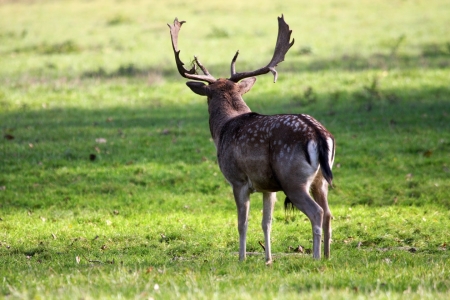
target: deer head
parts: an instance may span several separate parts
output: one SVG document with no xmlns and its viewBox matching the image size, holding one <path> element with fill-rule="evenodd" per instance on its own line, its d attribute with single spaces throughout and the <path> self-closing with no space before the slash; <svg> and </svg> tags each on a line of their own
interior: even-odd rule
<svg viewBox="0 0 450 300">
<path fill-rule="evenodd" d="M 294 39 L 290 42 L 291 33 L 292 33 L 282 14 L 278 19 L 278 34 L 273 57 L 266 66 L 253 71 L 241 72 L 236 72 L 236 61 L 240 52 L 238 50 L 232 59 L 230 68 L 231 74 L 229 78 L 225 79 L 215 79 L 195 55 L 193 65 L 191 69 L 187 70 L 180 58 L 180 51 L 178 47 L 178 38 L 181 27 L 186 21 L 179 21 L 175 18 L 173 25 L 168 24 L 170 31 L 173 50 L 178 71 L 182 77 L 193 80 L 186 83 L 189 88 L 197 94 L 208 97 L 209 110 L 210 116 L 210 127 L 213 138 L 217 145 L 217 137 L 224 122 L 230 118 L 239 114 L 250 112 L 250 110 L 243 100 L 241 96 L 251 89 L 256 80 L 255 76 L 266 74 L 270 72 L 274 75 L 274 82 L 277 82 L 278 74 L 275 67 L 284 60 L 286 54 L 294 43 Z M 198 68 L 202 71 L 203 75 L 197 73 Z M 216 110 L 220 107 L 220 111 Z M 208 83 L 207 86 L 204 82 Z"/>
</svg>

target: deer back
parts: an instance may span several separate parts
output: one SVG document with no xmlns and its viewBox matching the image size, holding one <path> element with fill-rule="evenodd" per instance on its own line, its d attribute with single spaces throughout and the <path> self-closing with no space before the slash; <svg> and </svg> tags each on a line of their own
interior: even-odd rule
<svg viewBox="0 0 450 300">
<path fill-rule="evenodd" d="M 320 165 L 325 179 L 331 184 L 332 176 L 330 165 L 334 159 L 334 138 L 320 123 L 310 116 L 302 114 L 296 115 L 274 115 L 270 116 L 253 113 L 246 113 L 231 119 L 222 126 L 217 149 L 219 165 L 226 178 L 232 183 L 236 181 L 250 181 L 256 191 L 275 191 L 282 190 L 284 182 L 291 176 L 305 179 L 305 182 L 316 173 Z"/>
</svg>

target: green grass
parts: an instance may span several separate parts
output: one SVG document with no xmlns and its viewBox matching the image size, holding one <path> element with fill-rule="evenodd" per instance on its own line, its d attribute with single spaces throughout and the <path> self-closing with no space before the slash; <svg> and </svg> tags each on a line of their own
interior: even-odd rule
<svg viewBox="0 0 450 300">
<path fill-rule="evenodd" d="M 53 299 L 69 298 L 204 299 L 377 298 L 445 299 L 450 291 L 448 246 L 450 222 L 450 30 L 447 24 L 450 7 L 449 1 L 284 1 L 278 4 L 271 1 L 161 1 L 84 1 L 0 1 L 0 298 Z M 291 251 L 299 245 L 311 249 L 311 227 L 303 213 L 284 215 L 282 192 L 276 205 L 272 241 L 275 263 L 267 268 L 258 242 L 262 240 L 260 195 L 253 195 L 248 238 L 248 251 L 259 253 L 239 264 L 237 219 L 231 190 L 219 170 L 209 132 L 206 99 L 193 94 L 176 72 L 167 25 L 175 16 L 187 21 L 180 35 L 181 59 L 187 63 L 196 54 L 216 78 L 228 76 L 229 63 L 236 50 L 240 49 L 237 71 L 259 68 L 270 59 L 276 34 L 276 17 L 283 13 L 296 41 L 279 68 L 279 81 L 273 85 L 271 76 L 262 76 L 245 98 L 252 110 L 262 113 L 309 113 L 321 121 L 335 136 L 337 143 L 334 186 L 328 199 L 334 216 L 331 260 L 314 261 L 310 255 Z"/>
</svg>

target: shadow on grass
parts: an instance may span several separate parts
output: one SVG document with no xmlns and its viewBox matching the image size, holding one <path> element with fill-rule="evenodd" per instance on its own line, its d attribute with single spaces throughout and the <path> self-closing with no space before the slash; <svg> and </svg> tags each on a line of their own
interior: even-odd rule
<svg viewBox="0 0 450 300">
<path fill-rule="evenodd" d="M 226 186 L 215 162 L 215 150 L 210 138 L 206 104 L 189 105 L 189 111 L 182 105 L 129 108 L 121 106 L 107 109 L 87 110 L 76 108 L 28 110 L 10 112 L 0 115 L 3 132 L 0 144 L 0 187 L 8 191 L 0 190 L 1 207 L 49 207 L 55 205 L 51 200 L 42 202 L 39 198 L 49 193 L 59 199 L 74 197 L 85 204 L 97 194 L 103 197 L 115 196 L 114 205 L 127 204 L 129 194 L 149 194 L 153 188 L 168 191 L 178 196 L 199 191 L 196 186 L 211 195 Z M 375 99 L 361 97 L 361 93 L 336 95 L 320 94 L 316 102 L 297 102 L 293 100 L 275 105 L 271 95 L 249 95 L 246 99 L 251 107 L 261 99 L 265 99 L 264 108 L 260 113 L 309 113 L 318 119 L 335 134 L 338 146 L 335 173 L 337 179 L 335 192 L 344 203 L 370 205 L 383 205 L 395 203 L 397 197 L 404 199 L 403 203 L 408 205 L 432 202 L 450 207 L 446 182 L 450 178 L 448 158 L 450 151 L 450 88 L 414 90 L 380 90 Z M 339 176 L 357 179 L 357 185 L 350 179 L 343 180 L 343 187 L 339 182 Z M 158 169 L 146 170 L 149 163 L 156 165 Z M 25 193 L 25 197 L 15 193 L 14 188 Z M 74 187 L 78 194 L 70 196 Z M 391 180 L 402 182 L 393 186 Z M 369 111 L 366 101 L 372 101 Z M 86 201 L 79 193 L 89 196 Z M 378 182 L 375 188 L 370 182 Z M 371 194 L 373 189 L 379 194 Z"/>
</svg>

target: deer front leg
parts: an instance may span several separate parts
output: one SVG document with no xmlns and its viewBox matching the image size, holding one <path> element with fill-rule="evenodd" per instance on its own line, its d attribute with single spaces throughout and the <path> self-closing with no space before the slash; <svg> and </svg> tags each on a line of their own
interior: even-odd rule
<svg viewBox="0 0 450 300">
<path fill-rule="evenodd" d="M 320 205 L 324 212 L 323 216 L 323 220 L 324 246 L 324 254 L 325 258 L 330 258 L 330 247 L 332 231 L 331 226 L 331 221 L 332 215 L 328 205 L 327 197 L 328 193 L 328 184 L 325 179 L 321 176 L 316 179 L 311 187 L 311 192 L 316 202 Z"/>
<path fill-rule="evenodd" d="M 265 255 L 266 265 L 272 264 L 271 246 L 271 242 L 270 238 L 271 234 L 272 216 L 273 215 L 274 205 L 276 201 L 276 193 L 263 193 L 263 212 L 262 225 L 262 229 L 264 233 L 265 243 Z"/>
<path fill-rule="evenodd" d="M 241 261 L 245 260 L 246 256 L 246 238 L 248 223 L 248 216 L 250 204 L 249 197 L 249 189 L 247 184 L 239 186 L 233 186 L 233 191 L 237 208 L 238 220 L 239 244 L 239 260 Z"/>
<path fill-rule="evenodd" d="M 324 234 L 324 254 L 325 258 L 329 259 L 330 257 L 330 246 L 332 233 L 331 224 L 331 220 L 332 216 L 330 210 L 328 209 L 326 211 L 324 210 L 323 228 Z"/>
</svg>

